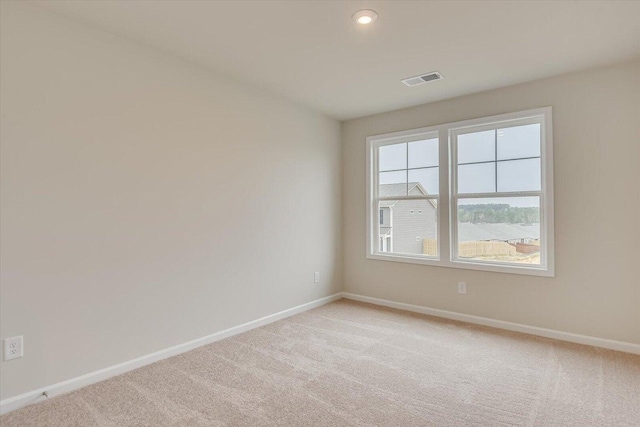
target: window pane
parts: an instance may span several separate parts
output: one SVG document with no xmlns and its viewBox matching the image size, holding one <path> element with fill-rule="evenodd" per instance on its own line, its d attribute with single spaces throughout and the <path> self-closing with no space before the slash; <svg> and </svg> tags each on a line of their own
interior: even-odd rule
<svg viewBox="0 0 640 427">
<path fill-rule="evenodd" d="M 408 171 L 408 180 L 410 184 L 409 186 L 410 190 L 409 195 L 416 195 L 425 194 L 425 193 L 422 189 L 426 190 L 426 194 L 430 195 L 437 195 L 439 191 L 439 167 L 432 167 L 434 168 L 420 169 L 413 169 Z M 413 182 L 421 184 L 422 188 L 416 186 L 411 191 Z"/>
<path fill-rule="evenodd" d="M 408 144 L 408 168 L 417 168 L 435 166 L 439 165 L 438 152 L 439 154 L 438 146 L 439 142 L 438 138 L 434 138 L 428 140 L 412 142 Z"/>
<path fill-rule="evenodd" d="M 517 197 L 509 198 L 458 199 L 457 233 L 458 241 L 458 258 L 463 259 L 491 262 L 540 265 L 540 202 L 539 197 Z"/>
<path fill-rule="evenodd" d="M 437 204 L 435 200 L 396 200 L 394 201 L 381 201 L 379 205 L 379 211 L 383 212 L 383 222 L 380 227 L 378 247 L 384 252 L 431 256 L 437 256 Z"/>
<path fill-rule="evenodd" d="M 407 196 L 407 170 L 402 171 L 386 172 L 379 172 L 379 180 L 378 197 L 392 197 Z"/>
<path fill-rule="evenodd" d="M 491 130 L 485 131 L 458 135 L 457 140 L 457 148 L 458 164 L 465 163 L 469 163 L 495 160 L 495 130 Z"/>
<path fill-rule="evenodd" d="M 497 160 L 524 158 L 527 157 L 540 157 L 540 124 L 532 124 L 530 125 L 520 126 L 498 129 L 497 134 Z"/>
<path fill-rule="evenodd" d="M 403 169 L 407 169 L 407 146 L 406 142 L 401 144 L 387 145 L 379 147 L 379 171 L 385 171 Z"/>
<path fill-rule="evenodd" d="M 458 166 L 458 193 L 461 194 L 495 192 L 495 165 L 494 161 L 489 163 L 462 165 Z"/>
<path fill-rule="evenodd" d="M 497 162 L 497 173 L 498 180 L 497 184 L 499 192 L 532 191 L 540 191 L 541 187 L 541 181 L 540 158 L 535 159 L 519 160 Z"/>
</svg>

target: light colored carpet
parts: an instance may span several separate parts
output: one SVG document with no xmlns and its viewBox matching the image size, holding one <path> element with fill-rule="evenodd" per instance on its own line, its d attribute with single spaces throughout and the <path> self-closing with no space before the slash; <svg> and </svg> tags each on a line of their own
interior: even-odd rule
<svg viewBox="0 0 640 427">
<path fill-rule="evenodd" d="M 577 345 L 353 302 L 341 300 L 325 306 L 154 364 L 45 402 L 10 413 L 0 418 L 1 426 L 427 426 L 640 426 L 640 356 Z"/>
</svg>

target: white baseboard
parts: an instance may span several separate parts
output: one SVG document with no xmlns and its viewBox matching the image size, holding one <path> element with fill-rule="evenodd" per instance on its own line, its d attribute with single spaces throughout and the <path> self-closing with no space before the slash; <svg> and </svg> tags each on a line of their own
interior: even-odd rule
<svg viewBox="0 0 640 427">
<path fill-rule="evenodd" d="M 268 324 L 323 305 L 341 299 L 341 292 L 332 295 L 245 323 L 204 337 L 181 344 L 146 355 L 109 367 L 61 382 L 0 401 L 0 414 L 4 414 L 22 407 L 47 400 L 42 393 L 46 391 L 49 397 L 60 395 L 150 364 L 188 351 Z"/>
<path fill-rule="evenodd" d="M 236 326 L 198 339 L 181 344 L 100 370 L 77 377 L 0 401 L 0 414 L 4 414 L 23 407 L 46 400 L 42 393 L 46 391 L 49 397 L 54 397 L 153 363 L 188 351 L 271 323 L 343 298 L 388 307 L 502 329 L 603 348 L 636 354 L 640 354 L 640 345 L 631 343 L 587 336 L 492 319 L 403 303 L 344 292 L 342 292 Z"/>
<path fill-rule="evenodd" d="M 404 303 L 402 303 L 355 294 L 343 292 L 342 297 L 344 298 L 367 303 L 440 317 L 460 321 L 492 327 L 496 328 L 565 341 L 629 353 L 636 354 L 640 354 L 640 345 L 626 342 L 606 339 L 548 329 L 532 326 L 465 314 Z"/>
</svg>

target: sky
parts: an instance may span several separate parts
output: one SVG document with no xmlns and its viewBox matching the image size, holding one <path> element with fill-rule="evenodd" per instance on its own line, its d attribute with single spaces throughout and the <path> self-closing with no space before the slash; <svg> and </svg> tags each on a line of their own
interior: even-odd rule
<svg viewBox="0 0 640 427">
<path fill-rule="evenodd" d="M 533 124 L 486 131 L 468 133 L 459 135 L 457 148 L 458 180 L 458 195 L 472 193 L 485 193 L 499 191 L 539 191 L 541 186 L 540 165 L 540 124 Z M 438 194 L 438 138 L 384 146 L 379 147 L 379 184 L 420 182 L 429 194 Z M 539 206 L 538 197 L 523 197 L 511 198 L 474 199 L 460 200 L 460 204 L 493 203 L 508 203 L 512 206 Z"/>
</svg>

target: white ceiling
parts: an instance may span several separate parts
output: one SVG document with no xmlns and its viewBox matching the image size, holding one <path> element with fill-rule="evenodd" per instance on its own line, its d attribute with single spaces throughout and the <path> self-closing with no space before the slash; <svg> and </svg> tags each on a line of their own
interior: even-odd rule
<svg viewBox="0 0 640 427">
<path fill-rule="evenodd" d="M 135 0 L 69 1 L 31 2 L 58 13 L 73 17 L 114 34 L 151 46 L 223 74 L 262 88 L 342 120 L 429 102 L 577 70 L 640 57 L 640 1 L 421 1 L 213 1 Z M 403 85 L 400 79 L 434 70 L 444 73 L 445 80 L 410 88 Z M 350 19 L 353 12 L 370 7 L 378 12 L 378 20 L 370 26 L 358 26 Z"/>
</svg>

